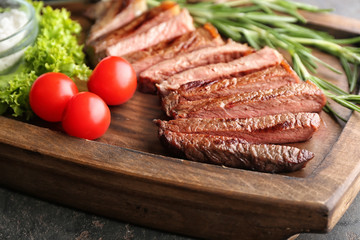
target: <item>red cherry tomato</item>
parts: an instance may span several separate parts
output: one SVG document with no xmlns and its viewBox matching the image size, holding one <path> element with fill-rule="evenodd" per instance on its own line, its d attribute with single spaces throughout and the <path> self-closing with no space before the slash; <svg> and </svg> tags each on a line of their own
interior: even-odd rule
<svg viewBox="0 0 360 240">
<path fill-rule="evenodd" d="M 78 90 L 75 84 L 69 77 L 64 74 L 51 72 L 52 73 L 46 73 L 38 77 L 33 84 L 30 91 L 29 96 L 30 105 L 35 114 L 46 121 L 55 122 L 61 121 L 63 114 L 65 108 L 70 98 L 76 94 Z"/>
<path fill-rule="evenodd" d="M 94 93 L 98 95 L 109 105 L 118 105 L 127 102 L 133 95 L 136 90 L 137 84 L 136 74 L 132 66 L 124 58 L 113 56 L 109 56 L 111 57 L 104 58 L 95 68 L 87 84 L 89 91 Z"/>
<path fill-rule="evenodd" d="M 101 137 L 107 130 L 110 124 L 111 118 L 110 111 L 108 107 L 104 101 L 100 97 L 93 93 L 89 92 L 81 92 L 72 97 L 69 101 L 64 113 L 62 124 L 63 128 L 67 134 L 73 136 L 92 140 Z"/>
</svg>

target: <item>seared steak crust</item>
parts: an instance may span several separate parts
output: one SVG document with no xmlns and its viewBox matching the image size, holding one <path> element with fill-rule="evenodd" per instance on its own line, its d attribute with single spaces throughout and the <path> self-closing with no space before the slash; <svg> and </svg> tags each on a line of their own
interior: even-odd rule
<svg viewBox="0 0 360 240">
<path fill-rule="evenodd" d="M 126 59 L 131 63 L 136 73 L 139 74 L 150 67 L 164 60 L 170 59 L 178 55 L 196 50 L 201 48 L 213 46 L 219 46 L 224 44 L 224 42 L 217 31 L 215 27 L 207 23 L 203 27 L 199 27 L 194 31 L 189 32 L 168 41 L 164 41 L 154 46 L 132 53 L 122 56 Z M 153 88 L 152 92 L 155 92 L 154 86 L 152 85 L 149 87 Z M 145 89 L 144 92 L 148 92 Z"/>
<path fill-rule="evenodd" d="M 148 87 L 141 87 L 141 89 L 150 88 L 148 85 L 153 85 L 152 89 L 155 89 L 155 84 L 158 84 L 175 74 L 186 70 L 215 63 L 225 63 L 249 54 L 254 50 L 246 45 L 237 43 L 230 40 L 227 44 L 220 46 L 202 48 L 188 53 L 179 55 L 174 57 L 174 58 L 159 62 L 146 70 L 139 75 L 139 81 L 140 85 L 145 85 Z"/>
<path fill-rule="evenodd" d="M 158 127 L 164 130 L 175 132 L 193 134 L 202 134 L 224 136 L 242 139 L 249 143 L 273 143 L 278 144 L 299 142 L 308 140 L 319 127 L 320 125 L 320 116 L 316 113 L 299 113 L 295 114 L 291 113 L 283 113 L 285 114 L 271 115 L 254 118 L 238 119 L 214 118 L 216 119 L 193 118 L 182 118 L 168 121 L 154 120 Z"/>
<path fill-rule="evenodd" d="M 306 150 L 302 150 L 295 147 L 269 144 L 255 144 L 247 143 L 240 139 L 230 137 L 206 135 L 202 134 L 191 134 L 175 132 L 170 131 L 159 128 L 159 136 L 163 144 L 177 152 L 183 153 L 187 159 L 199 162 L 210 163 L 230 167 L 239 168 L 272 173 L 296 171 L 304 167 L 315 155 L 311 152 Z"/>
<path fill-rule="evenodd" d="M 166 109 L 166 111 L 171 117 L 178 118 L 186 117 L 191 118 L 243 118 L 254 117 L 277 114 L 290 112 L 294 113 L 301 112 L 320 112 L 326 102 L 326 98 L 320 89 L 310 82 L 290 84 L 276 89 L 263 90 L 214 98 L 180 102 L 172 109 Z"/>
<path fill-rule="evenodd" d="M 225 96 L 243 93 L 280 87 L 290 83 L 300 83 L 301 81 L 297 75 L 284 60 L 282 63 L 265 69 L 236 78 L 216 80 L 211 82 L 201 81 L 190 82 L 181 86 L 180 88 L 163 97 L 162 100 L 163 109 L 170 109 L 177 105 L 179 102 L 186 101 L 191 101 L 209 98 L 223 97 Z"/>
<path fill-rule="evenodd" d="M 182 85 L 186 83 L 197 81 L 209 82 L 215 80 L 236 77 L 242 76 L 269 67 L 279 64 L 283 61 L 282 55 L 277 51 L 268 47 L 266 47 L 256 52 L 243 57 L 232 61 L 227 63 L 221 63 L 211 64 L 190 69 L 179 73 L 172 76 L 161 83 L 157 85 L 159 92 L 163 95 L 167 95 L 170 91 L 178 89 Z"/>
</svg>

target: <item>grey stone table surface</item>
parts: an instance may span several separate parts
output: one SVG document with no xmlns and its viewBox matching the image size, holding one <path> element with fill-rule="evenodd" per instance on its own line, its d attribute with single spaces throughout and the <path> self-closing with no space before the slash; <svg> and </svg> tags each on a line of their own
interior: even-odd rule
<svg viewBox="0 0 360 240">
<path fill-rule="evenodd" d="M 121 222 L 58 205 L 37 199 L 8 189 L 0 188 L 0 239 L 74 239 L 78 240 L 99 239 L 118 239 L 131 240 L 135 239 L 168 240 L 188 240 L 193 239 L 187 237 L 145 228 L 123 222 Z M 333 240 L 344 239 L 353 240 L 360 239 L 360 193 L 332 231 L 326 234 L 301 234 L 297 239 L 301 240 L 308 239 L 312 240 L 329 239 Z M 298 0 L 299 2 L 310 3 L 323 8 L 333 8 L 335 13 L 344 16 L 360 19 L 360 0 Z"/>
</svg>

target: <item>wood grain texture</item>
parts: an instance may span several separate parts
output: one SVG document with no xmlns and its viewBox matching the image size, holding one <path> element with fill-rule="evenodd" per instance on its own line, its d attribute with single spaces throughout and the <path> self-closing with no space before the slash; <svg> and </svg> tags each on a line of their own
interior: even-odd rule
<svg viewBox="0 0 360 240">
<path fill-rule="evenodd" d="M 308 20 L 308 24 L 316 29 L 325 30 L 331 34 L 337 37 L 348 37 L 360 34 L 360 21 L 354 21 L 354 19 L 329 13 L 316 13 L 301 11 L 300 13 Z"/>
<path fill-rule="evenodd" d="M 344 115 L 349 117 L 348 123 L 343 127 L 325 113 L 320 114 L 323 120 L 321 128 L 310 141 L 294 145 L 315 152 L 316 156 L 303 170 L 293 173 L 278 175 L 254 172 L 199 163 L 171 157 L 158 141 L 156 127 L 151 120 L 155 118 L 163 118 L 157 96 L 136 93 L 133 99 L 124 105 L 111 108 L 112 122 L 109 131 L 97 141 L 89 141 L 66 136 L 57 124 L 48 124 L 41 121 L 26 123 L 10 118 L 0 117 L 0 184 L 12 188 L 55 202 L 110 217 L 123 220 L 141 225 L 197 237 L 212 239 L 283 239 L 299 232 L 325 232 L 331 230 L 346 210 L 360 189 L 360 150 L 355 143 L 360 137 L 360 115 L 338 108 Z M 346 89 L 346 79 L 320 67 L 318 75 Z M 339 67 L 337 60 L 322 53 L 316 53 L 322 59 Z M 78 19 L 85 26 L 89 26 L 86 20 L 75 14 L 74 18 Z M 331 29 L 323 25 L 321 29 Z"/>
</svg>

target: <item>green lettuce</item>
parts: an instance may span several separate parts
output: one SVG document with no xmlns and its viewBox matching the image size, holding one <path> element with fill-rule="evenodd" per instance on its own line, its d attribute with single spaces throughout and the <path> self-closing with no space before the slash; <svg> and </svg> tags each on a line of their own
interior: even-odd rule
<svg viewBox="0 0 360 240">
<path fill-rule="evenodd" d="M 54 9 L 49 6 L 44 7 L 42 2 L 35 2 L 30 1 L 35 7 L 39 24 L 39 32 L 34 44 L 26 50 L 23 63 L 16 72 L 5 76 L 0 76 L 0 114 L 6 112 L 11 112 L 14 117 L 23 117 L 28 120 L 34 115 L 29 104 L 29 92 L 32 84 L 36 79 L 40 75 L 47 72 L 61 72 L 73 79 L 87 80 L 92 71 L 85 65 L 85 56 L 83 52 L 83 46 L 78 44 L 78 36 L 81 31 L 81 26 L 70 18 L 70 13 L 65 9 Z"/>
</svg>

